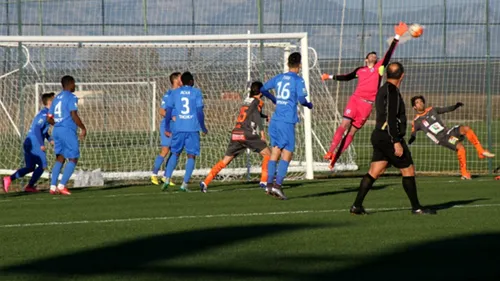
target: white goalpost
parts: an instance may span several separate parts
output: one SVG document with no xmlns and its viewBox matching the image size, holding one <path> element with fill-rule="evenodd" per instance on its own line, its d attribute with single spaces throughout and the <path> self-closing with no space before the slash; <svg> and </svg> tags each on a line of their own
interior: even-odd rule
<svg viewBox="0 0 500 281">
<path fill-rule="evenodd" d="M 289 54 L 296 50 L 302 54 L 303 66 L 301 75 L 305 80 L 310 99 L 315 104 L 313 120 L 310 110 L 298 108 L 303 119 L 297 126 L 297 150 L 289 169 L 292 178 L 314 179 L 314 172 L 326 172 L 328 164 L 321 160 L 325 150 L 322 144 L 330 142 L 332 128 L 336 127 L 340 121 L 338 112 L 332 112 L 332 95 L 320 79 L 321 71 L 318 66 L 315 51 L 308 46 L 307 33 L 201 35 L 185 36 L 0 36 L 0 57 L 4 57 L 4 64 L 19 66 L 17 51 L 18 42 L 29 52 L 31 68 L 24 67 L 22 72 L 0 78 L 0 87 L 4 94 L 0 98 L 5 113 L 13 117 L 10 125 L 0 120 L 0 143 L 6 147 L 0 166 L 0 173 L 12 172 L 21 162 L 22 141 L 14 130 L 21 127 L 26 131 L 33 116 L 39 111 L 41 93 L 49 91 L 60 92 L 60 85 L 57 81 L 64 75 L 73 75 L 77 81 L 76 95 L 80 98 L 79 112 L 88 129 L 88 138 L 81 143 L 82 157 L 77 168 L 87 170 L 101 169 L 105 179 L 137 179 L 149 176 L 153 160 L 159 149 L 159 102 L 164 92 L 169 88 L 168 75 L 175 71 L 192 71 L 195 75 L 195 83 L 204 93 L 206 115 L 209 134 L 201 140 L 202 154 L 198 157 L 194 176 L 205 176 L 211 167 L 223 155 L 239 104 L 247 92 L 248 82 L 255 80 L 265 81 L 287 69 L 286 61 Z M 252 153 L 235 161 L 220 173 L 222 179 L 237 179 L 249 174 L 260 174 L 260 156 Z M 336 166 L 335 170 L 357 170 L 352 153 L 346 153 Z M 266 100 L 265 111 L 272 114 L 274 106 Z M 173 176 L 183 176 L 182 158 L 179 169 Z M 22 80 L 23 89 L 16 88 L 18 79 Z"/>
</svg>

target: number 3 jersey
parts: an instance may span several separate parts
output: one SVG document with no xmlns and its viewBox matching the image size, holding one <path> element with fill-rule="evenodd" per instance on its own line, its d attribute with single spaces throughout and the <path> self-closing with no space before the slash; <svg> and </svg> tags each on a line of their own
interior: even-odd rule
<svg viewBox="0 0 500 281">
<path fill-rule="evenodd" d="M 430 107 L 426 108 L 424 112 L 417 115 L 414 120 L 412 124 L 412 136 L 416 136 L 416 132 L 421 131 L 425 132 L 430 139 L 437 144 L 442 144 L 448 141 L 450 137 L 450 133 L 454 128 L 450 129 L 446 127 L 445 123 L 441 119 L 439 115 L 448 112 L 452 111 L 456 108 L 453 106 L 441 108 L 439 107 Z"/>
<path fill-rule="evenodd" d="M 262 118 L 261 116 L 262 108 L 264 103 L 261 99 L 252 97 L 247 97 L 240 108 L 239 114 L 236 121 L 236 125 L 232 131 L 232 140 L 237 141 L 242 141 L 248 139 L 252 139 L 259 138 L 259 132 L 263 130 Z"/>
<path fill-rule="evenodd" d="M 204 104 L 203 103 L 202 93 L 200 89 L 185 85 L 172 91 L 169 96 L 167 100 L 167 107 L 172 109 L 176 116 L 175 127 L 175 132 L 196 132 L 200 131 L 200 125 L 197 114 L 198 108 L 203 108 Z"/>
</svg>

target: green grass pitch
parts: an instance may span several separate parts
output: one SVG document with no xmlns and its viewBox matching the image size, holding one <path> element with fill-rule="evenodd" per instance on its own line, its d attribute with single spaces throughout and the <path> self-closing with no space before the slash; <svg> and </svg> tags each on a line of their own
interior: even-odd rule
<svg viewBox="0 0 500 281">
<path fill-rule="evenodd" d="M 253 183 L 212 184 L 209 194 L 202 194 L 197 189 L 190 193 L 181 193 L 175 188 L 168 192 L 161 192 L 158 186 L 111 186 L 104 188 L 75 190 L 70 197 L 52 196 L 47 193 L 28 195 L 18 193 L 0 194 L 0 280 L 420 280 L 500 280 L 498 253 L 500 249 L 500 213 L 499 184 L 490 177 L 482 177 L 469 181 L 461 181 L 455 177 L 417 177 L 420 201 L 439 210 L 437 216 L 415 216 L 410 214 L 409 203 L 401 186 L 401 177 L 385 177 L 376 182 L 374 189 L 367 196 L 365 206 L 372 214 L 365 216 L 352 216 L 347 211 L 356 194 L 359 178 L 340 178 L 311 181 L 288 181 L 285 190 L 290 200 L 280 201 L 268 196 Z"/>
</svg>

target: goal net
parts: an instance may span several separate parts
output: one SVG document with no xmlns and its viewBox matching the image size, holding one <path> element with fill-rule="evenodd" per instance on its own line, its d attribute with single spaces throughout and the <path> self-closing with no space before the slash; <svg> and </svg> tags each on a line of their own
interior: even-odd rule
<svg viewBox="0 0 500 281">
<path fill-rule="evenodd" d="M 291 178 L 312 178 L 312 172 L 327 172 L 328 168 L 322 157 L 341 116 L 337 110 L 335 98 L 320 79 L 321 71 L 318 66 L 316 52 L 307 48 L 307 37 L 304 33 L 286 34 L 204 36 L 108 37 L 0 37 L 0 53 L 2 72 L 0 83 L 0 140 L 1 150 L 0 169 L 3 174 L 10 173 L 21 165 L 23 160 L 22 143 L 32 119 L 40 107 L 40 94 L 50 91 L 59 92 L 60 87 L 58 82 L 63 75 L 72 75 L 77 81 L 76 94 L 79 98 L 79 113 L 87 128 L 88 136 L 81 144 L 81 158 L 77 168 L 84 170 L 102 169 L 105 179 L 139 179 L 150 175 L 154 159 L 160 150 L 159 125 L 161 118 L 158 112 L 161 98 L 170 85 L 168 79 L 169 73 L 188 71 L 194 73 L 196 86 L 202 90 L 204 96 L 206 123 L 210 133 L 201 139 L 201 155 L 197 158 L 194 176 L 205 176 L 209 170 L 224 154 L 242 99 L 246 96 L 249 81 L 260 80 L 264 82 L 273 76 L 286 71 L 286 58 L 291 52 L 300 51 L 305 59 L 302 74 L 309 88 L 310 98 L 315 105 L 312 119 L 310 113 L 299 107 L 302 122 L 296 126 L 296 151 L 289 169 Z M 260 172 L 260 155 L 253 153 L 245 153 L 233 161 L 221 174 L 221 179 L 255 179 Z M 335 168 L 337 170 L 357 170 L 354 161 L 354 147 L 344 154 Z M 184 162 L 182 156 L 174 176 L 183 176 Z M 264 108 L 265 113 L 271 115 L 275 106 L 267 99 Z M 53 163 L 53 150 L 48 148 L 49 164 Z"/>
</svg>

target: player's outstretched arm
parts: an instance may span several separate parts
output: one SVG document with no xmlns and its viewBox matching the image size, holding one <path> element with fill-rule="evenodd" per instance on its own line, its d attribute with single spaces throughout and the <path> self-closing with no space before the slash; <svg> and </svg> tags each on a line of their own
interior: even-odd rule
<svg viewBox="0 0 500 281">
<path fill-rule="evenodd" d="M 457 102 L 456 104 L 451 106 L 445 107 L 434 107 L 434 108 L 438 114 L 443 114 L 449 112 L 451 112 L 455 110 L 464 105 L 462 102 Z"/>
<path fill-rule="evenodd" d="M 82 121 L 81 120 L 76 110 L 72 110 L 74 111 L 71 111 L 71 116 L 76 125 L 81 129 L 80 138 L 83 139 L 85 138 L 86 134 L 86 128 Z"/>
<path fill-rule="evenodd" d="M 399 41 L 399 39 L 402 35 L 408 31 L 408 27 L 405 22 L 400 22 L 399 25 L 395 26 L 394 31 L 395 29 L 395 36 L 389 48 L 386 52 L 383 59 L 381 64 L 385 67 L 389 64 L 392 55 L 395 49 L 395 48 Z"/>
<path fill-rule="evenodd" d="M 415 121 L 412 121 L 412 125 L 411 136 L 408 142 L 410 145 L 416 140 L 416 135 L 419 130 L 421 130 L 420 126 L 418 125 L 421 123 L 415 123 Z"/>
<path fill-rule="evenodd" d="M 345 74 L 333 75 L 326 73 L 322 74 L 321 78 L 323 81 L 328 80 L 347 81 L 349 81 L 357 78 L 357 71 L 362 67 L 358 67 L 353 71 L 349 73 Z"/>
</svg>

